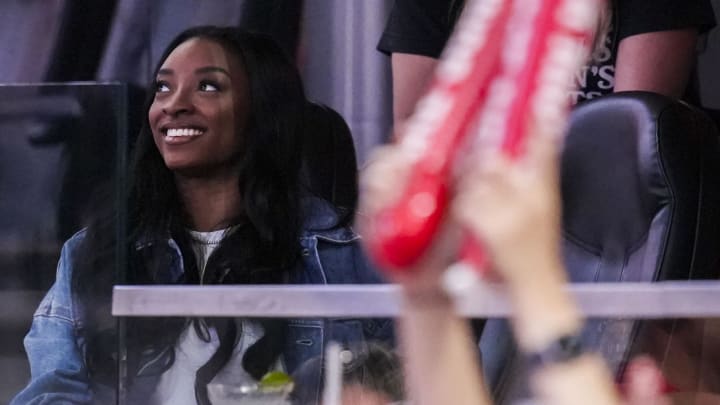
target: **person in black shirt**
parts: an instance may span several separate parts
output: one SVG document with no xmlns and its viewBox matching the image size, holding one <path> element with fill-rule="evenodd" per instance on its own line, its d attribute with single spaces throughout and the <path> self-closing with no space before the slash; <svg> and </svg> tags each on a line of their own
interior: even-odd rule
<svg viewBox="0 0 720 405">
<path fill-rule="evenodd" d="M 579 72 L 576 79 L 579 90 L 570 95 L 575 102 L 591 99 L 614 91 L 645 90 L 679 98 L 683 96 L 693 68 L 699 36 L 715 26 L 713 10 L 709 0 L 611 0 L 607 14 L 608 20 L 604 43 L 594 52 L 592 61 Z M 463 8 L 464 0 L 396 0 L 377 49 L 391 56 L 393 76 L 393 106 L 396 129 L 412 112 L 416 102 L 424 92 L 443 49 Z"/>
</svg>

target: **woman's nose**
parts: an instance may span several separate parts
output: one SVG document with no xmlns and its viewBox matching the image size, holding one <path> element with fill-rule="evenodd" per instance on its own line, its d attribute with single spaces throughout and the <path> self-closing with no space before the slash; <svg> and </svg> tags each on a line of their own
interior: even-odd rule
<svg viewBox="0 0 720 405">
<path fill-rule="evenodd" d="M 194 109 L 192 101 L 190 92 L 183 89 L 177 89 L 166 102 L 162 109 L 163 113 L 170 115 L 175 115 L 192 112 Z"/>
</svg>

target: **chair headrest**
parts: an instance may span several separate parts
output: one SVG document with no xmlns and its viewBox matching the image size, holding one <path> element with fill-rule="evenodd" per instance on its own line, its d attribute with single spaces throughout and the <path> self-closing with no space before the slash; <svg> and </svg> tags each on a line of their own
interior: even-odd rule
<svg viewBox="0 0 720 405">
<path fill-rule="evenodd" d="M 691 255 L 702 187 L 702 168 L 706 160 L 708 140 L 717 138 L 717 132 L 707 116 L 700 111 L 682 102 L 649 92 L 623 92 L 609 95 L 581 104 L 571 113 L 561 166 L 561 182 L 563 205 L 563 226 L 566 237 L 586 250 L 605 257 L 610 256 L 621 261 L 646 242 L 653 222 L 663 221 L 674 232 L 685 233 L 683 238 L 691 244 L 684 249 Z M 663 217 L 659 217 L 663 210 L 668 211 Z"/>
</svg>

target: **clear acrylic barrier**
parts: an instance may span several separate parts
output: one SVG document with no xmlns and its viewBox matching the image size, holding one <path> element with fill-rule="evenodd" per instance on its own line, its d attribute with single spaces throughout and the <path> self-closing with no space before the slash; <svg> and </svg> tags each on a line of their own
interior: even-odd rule
<svg viewBox="0 0 720 405">
<path fill-rule="evenodd" d="M 115 83 L 70 83 L 66 84 L 16 84 L 0 85 L 0 267 L 4 275 L 0 279 L 0 368 L 3 372 L 0 381 L 0 403 L 5 403 L 27 383 L 30 375 L 22 338 L 27 332 L 38 304 L 55 279 L 55 273 L 62 243 L 85 225 L 87 220 L 103 201 L 101 196 L 113 200 L 123 177 L 128 123 L 127 86 Z"/>
<path fill-rule="evenodd" d="M 656 359 L 674 391 L 672 395 L 682 403 L 692 404 L 695 398 L 720 398 L 720 378 L 720 362 L 716 361 L 720 352 L 720 282 L 698 282 L 620 283 L 574 284 L 568 287 L 588 320 L 584 332 L 586 348 L 600 353 L 619 378 L 628 360 L 639 354 L 647 354 Z M 160 287 L 116 286 L 113 299 L 113 314 L 122 317 L 227 317 L 251 319 L 265 318 L 318 320 L 331 334 L 337 322 L 396 317 L 402 313 L 398 287 L 393 285 L 371 286 L 331 285 L 326 286 L 271 286 L 240 287 L 218 286 L 194 287 Z M 491 330 L 495 337 L 480 342 L 486 375 L 499 404 L 533 404 L 528 392 L 524 359 L 506 343 L 512 338 L 503 319 L 512 313 L 501 287 L 483 285 L 461 293 L 456 302 L 460 314 L 474 318 L 490 318 L 485 325 L 486 333 Z M 391 403 L 392 388 L 402 389 L 401 357 L 383 342 L 363 342 L 360 346 L 342 340 L 334 347 L 330 339 L 323 341 L 324 358 L 315 360 L 315 367 L 325 363 L 321 386 L 335 382 L 334 386 L 344 387 L 345 400 L 359 394 L 368 403 Z M 295 389 L 306 396 L 291 403 L 314 403 L 330 392 L 316 389 L 314 383 L 310 384 L 316 395 L 307 397 L 306 379 L 295 379 Z M 227 392 L 250 392 L 239 384 L 232 388 L 227 385 L 208 388 Z M 362 359 L 363 378 L 356 380 L 357 359 Z M 377 380 L 393 381 L 393 385 L 378 385 Z M 339 371 L 333 378 L 333 358 Z M 367 355 L 379 350 L 380 356 Z M 370 402 L 382 397 L 385 402 Z M 283 403 L 268 399 L 265 403 Z M 294 379 L 293 370 L 286 370 Z M 397 363 L 397 369 L 387 365 Z"/>
</svg>

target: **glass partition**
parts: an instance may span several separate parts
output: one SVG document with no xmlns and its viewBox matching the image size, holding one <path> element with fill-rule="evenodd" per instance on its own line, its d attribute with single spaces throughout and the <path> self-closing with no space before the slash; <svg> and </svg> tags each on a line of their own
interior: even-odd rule
<svg viewBox="0 0 720 405">
<path fill-rule="evenodd" d="M 288 327 L 275 370 L 258 381 L 238 377 L 224 369 L 206 385 L 213 404 L 239 403 L 290 404 L 329 403 L 386 404 L 406 401 L 403 389 L 403 357 L 396 341 L 372 337 L 371 329 L 387 325 L 382 321 L 403 315 L 399 292 L 395 286 L 338 286 L 224 287 L 163 287 L 119 286 L 114 289 L 113 312 L 129 321 L 142 319 L 160 322 L 176 319 L 182 330 L 174 346 L 174 362 L 189 364 L 189 335 L 198 334 L 192 322 L 209 323 L 222 319 L 233 319 L 243 325 L 270 319 L 283 323 Z M 621 283 L 577 284 L 568 286 L 587 319 L 582 339 L 585 349 L 601 354 L 620 382 L 629 361 L 641 353 L 656 360 L 667 380 L 671 396 L 684 404 L 694 403 L 695 398 L 720 399 L 718 351 L 720 347 L 720 299 L 720 282 L 661 282 L 657 283 Z M 479 345 L 485 375 L 498 404 L 536 404 L 529 394 L 527 361 L 516 349 L 506 318 L 511 312 L 502 287 L 483 285 L 461 292 L 456 301 L 458 311 L 468 317 L 487 318 Z M 134 382 L 126 386 L 125 403 L 136 403 L 137 390 L 146 391 L 145 383 L 154 384 L 153 395 L 172 395 L 169 383 L 183 366 L 168 366 L 153 378 L 130 377 Z M 195 387 L 175 385 L 178 393 L 193 394 Z M 239 369 L 244 367 L 241 360 L 224 367 Z M 127 369 L 138 370 L 137 364 Z"/>
<path fill-rule="evenodd" d="M 114 202 L 124 180 L 122 168 L 126 165 L 128 114 L 126 85 L 117 84 L 74 83 L 69 84 L 17 85 L 0 85 L 0 267 L 4 275 L 0 279 L 0 365 L 4 378 L 0 379 L 0 403 L 7 403 L 28 381 L 30 374 L 22 339 L 29 329 L 33 314 L 42 298 L 55 280 L 57 264 L 63 242 L 81 229 L 99 212 Z M 118 233 L 123 229 L 114 227 Z"/>
</svg>

